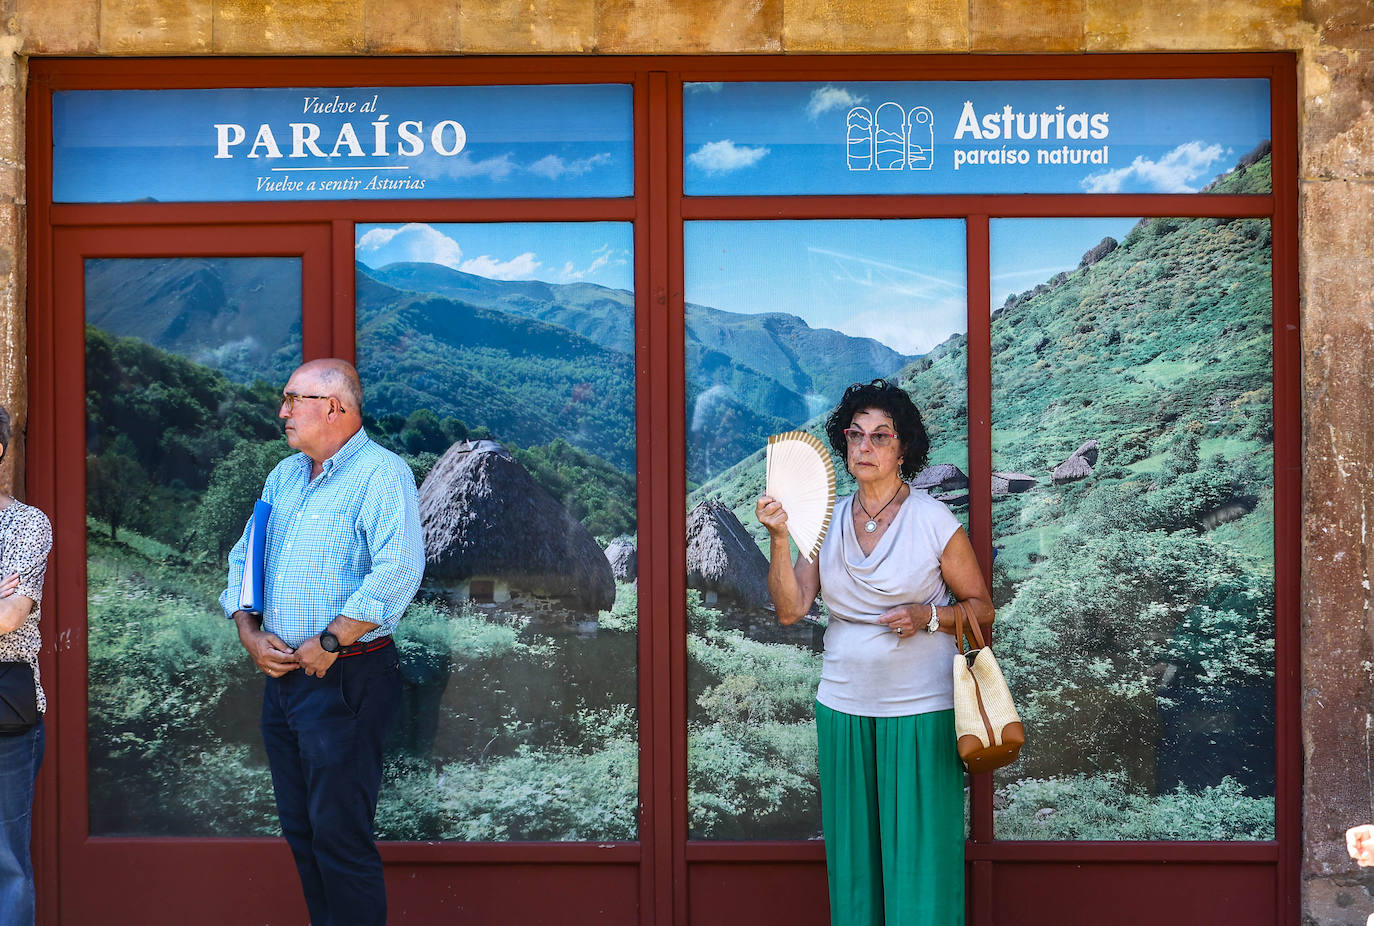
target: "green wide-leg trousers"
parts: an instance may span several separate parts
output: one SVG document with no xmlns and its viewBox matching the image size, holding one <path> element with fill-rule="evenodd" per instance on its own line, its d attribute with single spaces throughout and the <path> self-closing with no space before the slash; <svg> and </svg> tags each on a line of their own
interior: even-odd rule
<svg viewBox="0 0 1374 926">
<path fill-rule="evenodd" d="M 961 926 L 964 922 L 964 770 L 956 754 L 953 710 L 889 718 L 874 718 L 845 714 L 816 703 L 823 830 L 825 838 L 832 926 Z"/>
</svg>

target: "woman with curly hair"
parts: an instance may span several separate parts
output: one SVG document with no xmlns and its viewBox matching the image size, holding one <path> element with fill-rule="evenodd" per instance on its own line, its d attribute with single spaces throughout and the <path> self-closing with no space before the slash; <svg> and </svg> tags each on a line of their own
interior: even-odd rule
<svg viewBox="0 0 1374 926">
<path fill-rule="evenodd" d="M 0 733 L 0 926 L 32 926 L 35 920 L 35 896 L 30 844 L 34 784 L 44 752 L 44 717 L 46 702 L 38 671 L 40 605 L 47 559 L 52 543 L 51 525 L 44 513 L 0 491 L 0 667 L 26 689 L 19 697 L 27 701 L 30 683 L 32 687 L 30 709 L 36 702 L 37 722 L 28 728 Z M 11 438 L 10 415 L 0 406 L 0 460 L 7 453 Z"/>
<path fill-rule="evenodd" d="M 771 536 L 769 588 L 781 624 L 792 624 L 807 613 L 819 593 L 830 612 L 816 706 L 822 810 L 833 926 L 953 926 L 964 923 L 963 770 L 956 752 L 952 682 L 956 609 L 990 628 L 994 610 L 968 536 L 944 504 L 907 484 L 925 467 L 930 441 L 914 403 L 904 390 L 881 379 L 850 386 L 826 423 L 829 442 L 857 482 L 855 494 L 838 500 L 817 561 L 791 560 L 786 511 L 767 494 L 757 499 L 756 514 Z"/>
</svg>

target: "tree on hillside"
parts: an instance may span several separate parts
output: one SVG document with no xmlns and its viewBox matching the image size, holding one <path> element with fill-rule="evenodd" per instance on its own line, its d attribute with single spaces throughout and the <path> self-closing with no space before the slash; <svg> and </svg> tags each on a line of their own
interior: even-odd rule
<svg viewBox="0 0 1374 926">
<path fill-rule="evenodd" d="M 89 513 L 109 524 L 111 539 L 116 540 L 119 527 L 128 523 L 143 507 L 148 495 L 150 486 L 146 473 L 136 459 L 136 451 L 131 441 L 121 434 L 104 453 L 87 455 L 87 502 Z"/>
<path fill-rule="evenodd" d="M 238 444 L 214 468 L 207 488 L 192 518 L 188 547 L 201 555 L 223 561 L 228 551 L 239 538 L 254 501 L 260 496 L 267 475 L 290 451 L 283 440 L 266 442 L 243 442 Z"/>
</svg>

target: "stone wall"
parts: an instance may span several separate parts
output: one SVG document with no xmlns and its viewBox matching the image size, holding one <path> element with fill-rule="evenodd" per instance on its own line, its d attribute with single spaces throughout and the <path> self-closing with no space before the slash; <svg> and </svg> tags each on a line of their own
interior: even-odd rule
<svg viewBox="0 0 1374 926">
<path fill-rule="evenodd" d="M 0 0 L 4 31 L 0 39 L 0 401 L 13 411 L 19 431 L 25 419 L 25 225 L 23 113 L 25 62 L 32 55 L 460 54 L 934 52 L 1296 51 L 1299 55 L 1301 298 L 1304 498 L 1303 507 L 1304 917 L 1313 924 L 1363 924 L 1374 906 L 1374 877 L 1361 877 L 1344 856 L 1340 835 L 1346 825 L 1370 817 L 1374 792 L 1374 618 L 1370 587 L 1374 516 L 1374 195 L 1374 5 L 1358 0 L 730 0 Z M 15 452 L 0 464 L 0 487 L 13 485 L 23 443 L 16 441 Z"/>
</svg>

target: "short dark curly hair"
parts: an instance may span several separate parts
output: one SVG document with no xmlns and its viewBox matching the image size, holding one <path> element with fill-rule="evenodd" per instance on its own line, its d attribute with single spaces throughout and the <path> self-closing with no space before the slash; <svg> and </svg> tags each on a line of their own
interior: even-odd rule
<svg viewBox="0 0 1374 926">
<path fill-rule="evenodd" d="M 6 454 L 11 441 L 12 433 L 11 417 L 7 410 L 2 406 L 0 406 L 0 460 Z"/>
<path fill-rule="evenodd" d="M 919 412 L 911 398 L 903 389 L 880 378 L 867 383 L 855 383 L 847 388 L 839 404 L 829 416 L 825 429 L 832 448 L 841 460 L 848 461 L 848 444 L 843 431 L 850 426 L 855 415 L 867 409 L 875 409 L 890 415 L 902 449 L 901 477 L 909 481 L 926 468 L 930 444 L 928 435 Z"/>
</svg>

